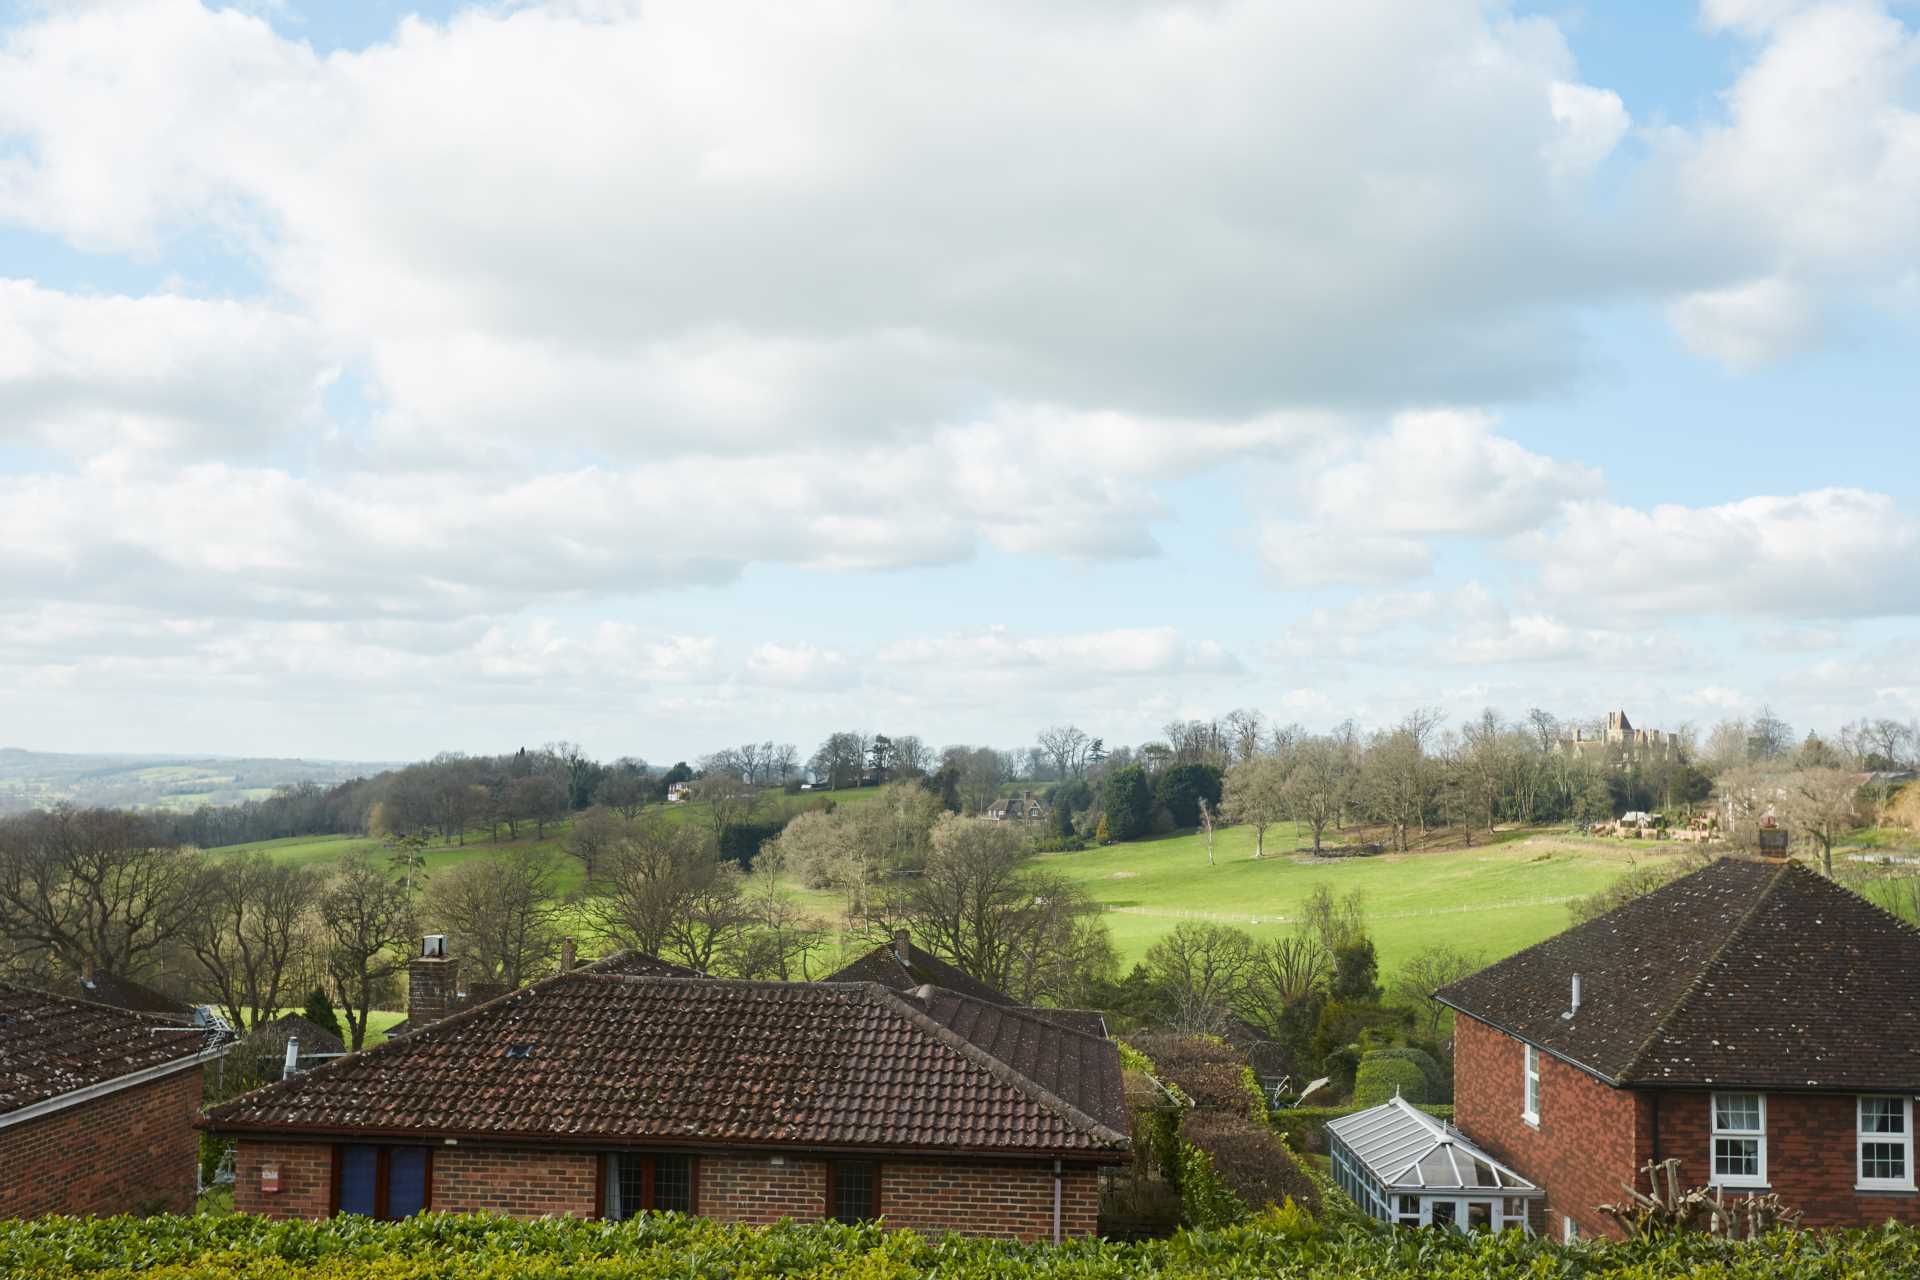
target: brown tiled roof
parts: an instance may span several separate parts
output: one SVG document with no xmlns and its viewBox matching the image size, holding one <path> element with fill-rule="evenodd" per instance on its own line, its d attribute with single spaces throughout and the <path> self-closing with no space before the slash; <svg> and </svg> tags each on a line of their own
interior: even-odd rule
<svg viewBox="0 0 1920 1280">
<path fill-rule="evenodd" d="M 1724 859 L 1440 990 L 1436 999 L 1620 1086 L 1735 1085 L 1784 1089 L 1909 1090 L 1920 1087 L 1920 931 L 1800 865 Z M 1566 1019 L 1573 975 L 1581 976 L 1582 1002 L 1576 1015 Z"/>
<path fill-rule="evenodd" d="M 191 1017 L 194 1007 L 186 1001 L 173 998 L 135 981 L 105 972 L 96 972 L 90 977 L 74 976 L 55 985 L 55 994 L 134 1012 L 161 1014 L 177 1018 Z"/>
<path fill-rule="evenodd" d="M 928 1017 L 1101 1123 L 1123 1132 L 1129 1124 L 1117 1051 L 1100 1035 L 1088 1035 L 1046 1015 L 1057 1011 L 1001 1006 L 930 986 L 904 994 L 914 1007 L 924 1011 Z"/>
<path fill-rule="evenodd" d="M 139 1013 L 0 983 L 0 1116 L 117 1078 L 194 1056 L 218 1043 L 224 1036 L 182 1026 L 180 1018 Z"/>
<path fill-rule="evenodd" d="M 694 970 L 636 950 L 624 950 L 602 959 L 579 966 L 581 972 L 636 976 L 673 977 L 700 977 Z"/>
<path fill-rule="evenodd" d="M 300 1051 L 304 1054 L 342 1053 L 346 1049 L 342 1038 L 297 1013 L 288 1013 L 251 1027 L 235 1047 L 234 1052 L 252 1057 L 265 1056 L 283 1059 L 287 1042 L 290 1038 L 298 1040 Z"/>
<path fill-rule="evenodd" d="M 1025 1012 L 1064 1028 L 1103 1039 L 1108 1038 L 1109 1032 L 1104 1014 L 1096 1010 L 1045 1007 L 1041 1006 L 1020 1006 Z"/>
<path fill-rule="evenodd" d="M 910 943 L 908 947 L 908 963 L 904 965 L 897 958 L 893 942 L 873 948 L 822 981 L 829 982 L 876 982 L 897 991 L 907 991 L 928 984 L 953 992 L 1000 1005 L 1012 1006 L 1018 1004 L 1012 997 L 969 975 L 951 963 Z"/>
<path fill-rule="evenodd" d="M 1001 1009 L 998 1016 L 1034 1025 L 1013 1028 L 968 1024 L 1019 1061 L 1006 1062 L 947 1024 L 965 1021 L 963 1010 L 941 1006 L 945 1023 L 924 1005 L 874 984 L 810 984 L 622 976 L 575 970 L 441 1021 L 414 1034 L 243 1096 L 208 1113 L 215 1132 L 300 1132 L 431 1135 L 583 1143 L 634 1142 L 1050 1155 L 1124 1159 L 1127 1143 L 1117 1051 L 1111 1046 Z"/>
</svg>

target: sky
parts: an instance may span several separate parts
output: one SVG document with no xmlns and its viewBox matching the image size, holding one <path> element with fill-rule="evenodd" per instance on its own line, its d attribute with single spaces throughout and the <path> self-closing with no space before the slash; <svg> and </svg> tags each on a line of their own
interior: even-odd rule
<svg viewBox="0 0 1920 1280">
<path fill-rule="evenodd" d="M 1591 718 L 1620 707 L 1644 727 L 1704 726 L 1769 704 L 1801 731 L 1920 709 L 1920 7 L 1870 0 L 1621 3 L 878 0 L 530 0 L 483 4 L 386 0 L 0 0 L 0 747 L 391 759 L 564 740 L 665 762 L 751 739 L 813 744 L 840 728 L 1012 747 L 1063 721 L 1116 743 L 1148 740 L 1169 720 L 1252 708 L 1281 723 L 1385 725 L 1416 707 Z"/>
</svg>

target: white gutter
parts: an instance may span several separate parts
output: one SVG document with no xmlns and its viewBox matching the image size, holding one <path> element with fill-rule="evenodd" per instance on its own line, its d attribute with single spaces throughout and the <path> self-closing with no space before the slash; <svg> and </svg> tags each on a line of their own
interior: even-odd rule
<svg viewBox="0 0 1920 1280">
<path fill-rule="evenodd" d="M 0 1129 L 52 1114 L 112 1093 L 164 1078 L 224 1055 L 231 1046 L 229 1042 L 177 1059 L 37 1102 L 0 1116 Z"/>
<path fill-rule="evenodd" d="M 1056 1246 L 1062 1244 L 1062 1161 L 1055 1159 L 1053 1165 L 1052 1243 Z"/>
</svg>

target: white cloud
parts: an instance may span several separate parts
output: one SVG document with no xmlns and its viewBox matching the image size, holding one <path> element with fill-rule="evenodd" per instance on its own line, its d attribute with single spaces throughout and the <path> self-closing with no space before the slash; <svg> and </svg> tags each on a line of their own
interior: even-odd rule
<svg viewBox="0 0 1920 1280">
<path fill-rule="evenodd" d="M 1423 540 L 1411 537 L 1370 535 L 1346 529 L 1287 521 L 1264 521 L 1258 535 L 1258 551 L 1275 586 L 1300 589 L 1347 584 L 1388 584 L 1432 573 L 1435 553 Z"/>
<path fill-rule="evenodd" d="M 1752 615 L 1785 618 L 1869 617 L 1908 614 L 1920 609 L 1920 517 L 1887 495 L 1834 487 L 1791 496 L 1762 496 L 1710 507 L 1664 505 L 1647 510 L 1601 502 L 1575 503 L 1554 531 L 1528 537 L 1520 545 L 1524 555 L 1536 562 L 1542 587 L 1565 607 L 1641 615 Z"/>
<path fill-rule="evenodd" d="M 1645 210 L 1675 231 L 1696 261 L 1719 278 L 1682 296 L 1668 313 L 1686 344 L 1741 368 L 1779 358 L 1815 340 L 1824 300 L 1866 299 L 1906 306 L 1920 267 L 1920 221 L 1910 215 L 1920 203 L 1920 38 L 1881 3 L 1859 0 L 1796 4 L 1756 0 L 1708 0 L 1702 13 L 1709 25 L 1730 28 L 1758 41 L 1754 57 L 1724 96 L 1724 120 L 1693 131 L 1669 128 L 1649 137 L 1664 158 L 1654 185 L 1665 211 Z"/>
<path fill-rule="evenodd" d="M 1239 659 L 1217 642 L 1188 640 L 1172 627 L 1125 628 L 1079 633 L 1023 636 L 998 626 L 976 631 L 922 637 L 885 644 L 875 654 L 875 662 L 886 668 L 933 670 L 947 675 L 1058 679 L 1074 681 L 1171 677 L 1186 674 L 1226 675 L 1241 671 Z"/>
<path fill-rule="evenodd" d="M 301 430 L 322 427 L 322 396 L 337 372 L 323 337 L 311 320 L 259 305 L 167 295 L 83 297 L 41 288 L 30 281 L 0 279 L 0 441 L 12 437 L 83 457 L 117 449 L 198 454 L 245 453 L 282 443 Z"/>
<path fill-rule="evenodd" d="M 1667 318 L 1679 337 L 1691 349 L 1737 370 L 1753 370 L 1774 362 L 1805 346 L 1818 329 L 1807 290 L 1791 281 L 1774 277 L 1729 288 L 1688 293 L 1669 303 Z"/>
<path fill-rule="evenodd" d="M 1632 123 L 1619 94 L 1579 83 L 1555 82 L 1549 86 L 1550 111 L 1561 132 L 1546 146 L 1546 156 L 1554 172 L 1563 177 L 1585 177 L 1611 154 Z"/>
</svg>

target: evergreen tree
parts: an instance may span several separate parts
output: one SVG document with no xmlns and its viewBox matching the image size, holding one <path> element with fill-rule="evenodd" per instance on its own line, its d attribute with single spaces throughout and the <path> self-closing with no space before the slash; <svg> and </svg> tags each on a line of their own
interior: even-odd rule
<svg viewBox="0 0 1920 1280">
<path fill-rule="evenodd" d="M 1118 841 L 1128 840 L 1147 834 L 1150 829 L 1154 804 L 1153 792 L 1143 769 L 1137 765 L 1115 770 L 1102 785 L 1102 806 L 1112 839 Z"/>
<path fill-rule="evenodd" d="M 301 1014 L 304 1019 L 340 1038 L 344 1043 L 345 1037 L 335 1008 L 324 990 L 316 988 L 309 995 Z"/>
</svg>

